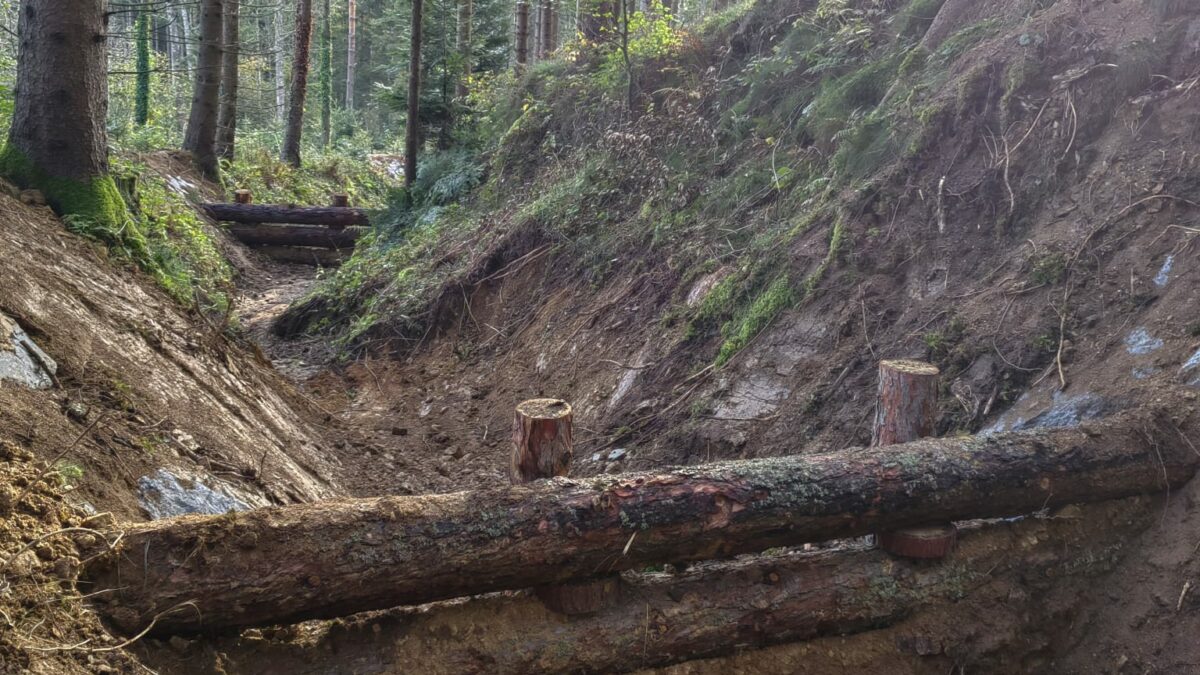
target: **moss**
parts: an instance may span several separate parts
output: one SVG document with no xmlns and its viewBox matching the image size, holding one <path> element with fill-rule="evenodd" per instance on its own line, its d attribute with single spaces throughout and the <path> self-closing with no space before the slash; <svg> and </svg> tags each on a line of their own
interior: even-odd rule
<svg viewBox="0 0 1200 675">
<path fill-rule="evenodd" d="M 716 360 L 716 366 L 721 367 L 743 348 L 760 332 L 772 323 L 781 312 L 794 304 L 795 296 L 787 274 L 780 276 L 773 282 L 757 297 L 744 316 L 736 325 L 721 347 Z"/>
<path fill-rule="evenodd" d="M 88 221 L 98 227 L 105 229 L 118 229 L 129 219 L 125 204 L 112 178 L 106 175 L 95 177 L 84 181 L 52 176 L 33 164 L 27 156 L 9 143 L 0 152 L 0 173 L 8 177 L 21 187 L 38 189 L 43 193 L 49 203 L 59 214 Z"/>
<path fill-rule="evenodd" d="M 922 38 L 934 21 L 945 0 L 912 0 L 897 16 L 893 23 L 898 38 L 905 40 L 914 40 Z"/>
</svg>

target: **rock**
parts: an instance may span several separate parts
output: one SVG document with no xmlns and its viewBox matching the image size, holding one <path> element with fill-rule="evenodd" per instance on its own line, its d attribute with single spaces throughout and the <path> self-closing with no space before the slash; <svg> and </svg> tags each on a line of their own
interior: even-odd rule
<svg viewBox="0 0 1200 675">
<path fill-rule="evenodd" d="M 138 482 L 140 504 L 152 519 L 158 519 L 189 514 L 201 514 L 218 515 L 233 511 L 249 510 L 250 506 L 241 500 L 210 488 L 199 481 L 187 479 L 181 479 L 166 469 L 160 469 L 153 474 L 140 478 Z"/>
<path fill-rule="evenodd" d="M 626 457 L 627 453 L 627 450 L 623 448 L 616 448 L 609 452 L 607 459 L 610 461 L 615 462 L 619 461 Z"/>
<path fill-rule="evenodd" d="M 71 401 L 66 404 L 65 411 L 68 417 L 72 420 L 79 423 L 86 423 L 89 412 L 89 407 L 81 402 L 76 401 Z"/>
<path fill-rule="evenodd" d="M 611 462 L 606 465 L 605 469 L 605 473 L 612 474 L 619 473 L 621 469 L 620 465 L 615 462 Z"/>
<path fill-rule="evenodd" d="M 42 389 L 51 387 L 54 383 L 53 377 L 57 370 L 57 365 L 53 359 L 38 347 L 16 322 L 0 312 L 0 381 L 11 381 L 29 388 Z"/>
</svg>

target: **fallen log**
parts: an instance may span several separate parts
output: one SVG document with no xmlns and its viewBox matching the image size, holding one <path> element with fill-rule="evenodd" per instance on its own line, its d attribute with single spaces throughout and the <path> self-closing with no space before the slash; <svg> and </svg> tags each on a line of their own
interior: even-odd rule
<svg viewBox="0 0 1200 675">
<path fill-rule="evenodd" d="M 353 248 L 359 238 L 369 231 L 366 227 L 350 227 L 338 229 L 307 225 L 235 224 L 228 227 L 230 234 L 243 243 L 250 245 L 278 245 L 329 248 Z"/>
<path fill-rule="evenodd" d="M 272 245 L 257 245 L 252 248 L 267 257 L 278 261 L 326 267 L 337 267 L 352 255 L 352 249 L 334 249 L 326 248 Z"/>
<path fill-rule="evenodd" d="M 682 574 L 625 574 L 620 603 L 586 617 L 565 618 L 544 608 L 532 596 L 508 593 L 364 615 L 352 619 L 267 638 L 245 636 L 218 641 L 206 653 L 219 654 L 226 669 L 247 675 L 284 672 L 294 675 L 322 675 L 343 669 L 361 675 L 379 675 L 405 672 L 523 674 L 626 672 L 826 636 L 842 636 L 893 625 L 928 607 L 978 594 L 975 607 L 991 605 L 990 593 L 1012 606 L 1010 578 L 1021 580 L 1028 593 L 1061 582 L 1064 577 L 1094 577 L 1108 572 L 1115 561 L 1114 546 L 1142 528 L 1154 515 L 1147 499 L 1145 506 L 1123 501 L 1088 508 L 1085 518 L 1026 519 L 975 527 L 964 532 L 960 546 L 940 564 L 893 559 L 883 551 L 860 548 L 758 556 L 729 563 L 703 563 Z M 170 651 L 158 665 L 163 672 L 183 672 Z M 199 672 L 214 672 L 213 663 L 185 658 Z"/>
<path fill-rule="evenodd" d="M 198 207 L 212 219 L 220 221 L 253 224 L 260 223 L 275 223 L 321 225 L 339 227 L 358 225 L 365 226 L 370 225 L 368 211 L 364 209 L 347 207 L 304 207 L 285 205 L 223 203 L 202 203 Z"/>
<path fill-rule="evenodd" d="M 741 461 L 577 480 L 558 478 L 476 492 L 352 500 L 263 509 L 224 516 L 189 516 L 125 527 L 122 551 L 89 564 L 90 589 L 108 600 L 101 610 L 122 630 L 138 631 L 152 624 L 155 633 L 215 630 L 341 616 L 364 611 L 494 591 L 552 584 L 665 562 L 719 558 L 781 546 L 855 536 L 932 522 L 1018 515 L 1061 504 L 1112 499 L 1177 487 L 1193 476 L 1198 458 L 1177 425 L 1164 411 L 1133 411 L 1078 429 L 1024 432 L 982 437 L 929 439 L 881 448 L 853 449 L 836 453 Z"/>
</svg>

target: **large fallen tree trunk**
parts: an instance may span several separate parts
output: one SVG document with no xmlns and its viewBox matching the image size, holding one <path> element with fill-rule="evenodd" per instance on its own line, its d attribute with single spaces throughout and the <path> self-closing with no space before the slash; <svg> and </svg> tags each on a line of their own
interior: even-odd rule
<svg viewBox="0 0 1200 675">
<path fill-rule="evenodd" d="M 619 604 L 585 617 L 563 618 L 526 594 L 494 594 L 462 602 L 449 602 L 367 615 L 297 634 L 286 632 L 275 640 L 227 640 L 211 646 L 231 673 L 317 675 L 343 669 L 361 675 L 378 675 L 407 672 L 512 674 L 625 672 L 825 636 L 840 636 L 891 625 L 931 605 L 957 601 L 977 593 L 974 607 L 990 605 L 992 592 L 1012 606 L 1010 576 L 1027 581 L 1029 591 L 1073 577 L 1103 575 L 1115 561 L 1114 544 L 1125 540 L 1153 517 L 1151 509 L 1124 501 L 1087 509 L 1085 518 L 1024 519 L 1020 522 L 993 524 L 965 531 L 959 547 L 940 564 L 899 560 L 880 550 L 851 549 L 761 556 L 730 563 L 700 565 L 683 574 L 626 574 Z M 1007 609 L 1029 617 L 1023 607 L 993 607 L 991 620 Z M 180 672 L 177 664 L 161 663 L 163 672 Z M 213 672 L 212 663 L 198 662 L 197 671 Z M 944 639 L 954 639 L 940 620 Z"/>
<path fill-rule="evenodd" d="M 369 230 L 361 227 L 331 228 L 307 225 L 235 224 L 229 227 L 229 232 L 242 243 L 253 245 L 278 245 L 335 248 L 353 248 L 360 237 Z"/>
<path fill-rule="evenodd" d="M 580 480 L 554 479 L 485 491 L 307 504 L 212 517 L 193 516 L 126 527 L 121 552 L 89 567 L 91 590 L 107 598 L 106 614 L 124 630 L 140 630 L 154 620 L 156 633 L 209 630 L 328 617 L 485 592 L 548 584 L 665 562 L 718 558 L 780 546 L 854 536 L 929 522 L 1016 515 L 1059 504 L 1117 498 L 1176 487 L 1194 475 L 1197 457 L 1174 422 L 1163 411 L 1126 413 L 1082 429 L 1025 432 L 984 437 L 931 439 L 881 448 L 717 464 Z"/>
<path fill-rule="evenodd" d="M 370 224 L 367 210 L 349 207 L 305 207 L 282 205 L 220 203 L 202 203 L 198 207 L 214 220 L 241 223 L 276 223 L 322 225 L 340 227 L 359 225 L 365 226 Z"/>
</svg>

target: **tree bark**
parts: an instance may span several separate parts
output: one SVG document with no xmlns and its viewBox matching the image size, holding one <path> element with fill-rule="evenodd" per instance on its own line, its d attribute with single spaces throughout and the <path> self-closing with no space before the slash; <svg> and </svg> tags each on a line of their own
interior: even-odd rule
<svg viewBox="0 0 1200 675">
<path fill-rule="evenodd" d="M 465 99 L 468 94 L 468 82 L 472 74 L 473 66 L 472 30 L 473 12 L 473 0 L 458 0 L 456 50 L 462 63 L 456 86 L 456 96 L 461 99 Z"/>
<path fill-rule="evenodd" d="M 347 13 L 347 63 L 345 97 L 346 110 L 350 111 L 354 110 L 355 83 L 357 60 L 357 15 L 356 0 L 348 0 Z"/>
<path fill-rule="evenodd" d="M 1006 594 L 1013 577 L 1034 586 L 1061 583 L 1062 578 L 1099 576 L 1108 568 L 1096 562 L 1110 558 L 1112 539 L 1103 536 L 1110 519 L 1101 517 L 1088 520 L 1054 519 L 990 525 L 964 533 L 962 545 L 941 565 L 895 560 L 880 551 L 859 549 L 767 555 L 733 563 L 700 565 L 681 575 L 625 574 L 621 603 L 592 616 L 565 618 L 547 612 L 531 597 L 500 594 L 343 621 L 323 634 L 318 630 L 294 641 L 228 639 L 213 646 L 231 672 L 255 675 L 268 673 L 259 664 L 294 675 L 325 675 L 331 663 L 353 664 L 356 675 L 379 675 L 406 672 L 524 675 L 563 673 L 620 673 L 827 636 L 841 636 L 892 625 L 929 606 L 954 602 L 993 587 Z M 1116 517 L 1130 506 L 1122 502 L 1099 514 Z"/>
<path fill-rule="evenodd" d="M 368 213 L 365 209 L 344 207 L 305 207 L 259 204 L 203 203 L 198 206 L 204 213 L 214 220 L 249 224 L 270 223 L 278 223 L 302 225 L 323 225 L 333 227 L 342 227 L 354 225 L 370 225 Z"/>
<path fill-rule="evenodd" d="M 519 0 L 516 5 L 515 38 L 515 56 L 518 69 L 522 68 L 528 63 L 529 33 L 529 4 L 524 0 Z"/>
<path fill-rule="evenodd" d="M 411 187 L 417 177 L 418 158 L 420 139 L 421 54 L 422 34 L 422 10 L 423 0 L 412 0 L 411 15 L 410 57 L 409 66 L 407 111 L 405 137 L 405 185 Z"/>
<path fill-rule="evenodd" d="M 879 383 L 872 445 L 883 446 L 907 442 L 934 435 L 937 411 L 939 370 L 934 366 L 924 362 L 901 360 L 885 361 L 879 363 Z"/>
<path fill-rule="evenodd" d="M 273 53 L 273 71 L 275 90 L 275 117 L 278 122 L 284 122 L 286 114 L 286 93 L 285 68 L 284 64 L 286 51 L 286 41 L 282 5 L 272 11 L 273 15 L 274 46 Z"/>
<path fill-rule="evenodd" d="M 513 448 L 510 469 L 510 476 L 514 484 L 526 483 L 534 480 L 567 475 L 573 455 L 572 419 L 572 407 L 564 401 L 553 399 L 531 399 L 516 407 L 512 432 Z"/>
<path fill-rule="evenodd" d="M 39 189 L 55 211 L 88 219 L 102 227 L 118 228 L 123 226 L 127 210 L 113 180 L 108 176 L 106 120 L 108 98 L 107 77 L 107 18 L 105 0 L 22 0 L 19 7 L 17 73 L 13 117 L 6 146 L 0 152 L 0 171 L 20 187 Z"/>
<path fill-rule="evenodd" d="M 939 370 L 936 366 L 925 362 L 902 360 L 884 360 L 879 363 L 879 379 L 873 440 L 873 446 L 883 446 L 913 441 L 934 435 L 937 417 L 938 387 Z M 956 543 L 956 528 L 951 522 L 881 533 L 875 536 L 881 548 L 893 554 L 908 557 L 934 559 L 944 557 Z"/>
<path fill-rule="evenodd" d="M 122 630 L 139 631 L 157 616 L 153 631 L 161 634 L 292 622 L 494 591 L 552 584 L 667 562 L 708 559 L 945 520 L 1013 516 L 1067 503 L 1111 499 L 1178 487 L 1192 477 L 1198 460 L 1187 438 L 1165 408 L 1130 412 L 1080 429 L 1025 432 L 985 437 L 932 439 L 884 448 L 852 449 L 837 453 L 744 461 L 572 481 L 562 478 L 477 492 L 356 500 L 263 509 L 220 517 L 193 516 L 125 526 L 121 553 L 89 565 L 90 588 L 111 599 L 104 611 Z M 1177 403 L 1170 411 L 1186 416 L 1191 410 Z"/>
<path fill-rule="evenodd" d="M 135 124 L 143 127 L 148 123 L 150 111 L 151 77 L 151 16 L 149 12 L 143 9 L 138 14 L 136 22 L 136 68 L 137 72 L 135 90 Z"/>
<path fill-rule="evenodd" d="M 548 58 L 554 50 L 553 35 L 554 5 L 552 0 L 544 0 L 542 3 L 540 35 L 540 47 L 539 51 L 542 59 Z"/>
<path fill-rule="evenodd" d="M 221 78 L 223 18 L 222 12 L 223 0 L 201 0 L 201 31 L 199 55 L 196 68 L 191 106 L 183 147 L 192 153 L 195 165 L 202 174 L 211 179 L 218 178 L 219 171 L 216 150 L 217 125 Z"/>
<path fill-rule="evenodd" d="M 17 151 L 33 166 L 51 176 L 82 182 L 107 173 L 107 140 L 105 127 L 108 97 L 106 67 L 107 32 L 104 0 L 21 0 L 18 23 L 19 44 L 15 103 L 8 141 L 11 149 Z"/>
<path fill-rule="evenodd" d="M 298 0 L 297 5 L 294 50 L 289 97 L 284 137 L 281 153 L 281 160 L 298 168 L 301 163 L 301 143 L 305 102 L 309 70 L 312 23 L 312 0 Z"/>
<path fill-rule="evenodd" d="M 236 224 L 229 227 L 230 234 L 243 243 L 250 245 L 270 245 L 299 246 L 340 249 L 354 247 L 356 242 L 368 229 L 359 227 L 335 229 L 325 227 L 305 225 Z"/>
<path fill-rule="evenodd" d="M 218 157 L 227 160 L 233 160 L 235 153 L 235 146 L 238 100 L 240 40 L 240 15 L 239 0 L 224 0 L 223 38 L 224 50 L 222 58 L 221 95 L 216 138 L 216 150 Z"/>
<path fill-rule="evenodd" d="M 323 0 L 323 17 L 320 58 L 320 82 L 319 93 L 321 108 L 321 144 L 323 149 L 328 149 L 331 142 L 332 106 L 332 47 L 331 6 L 330 0 Z"/>
</svg>

